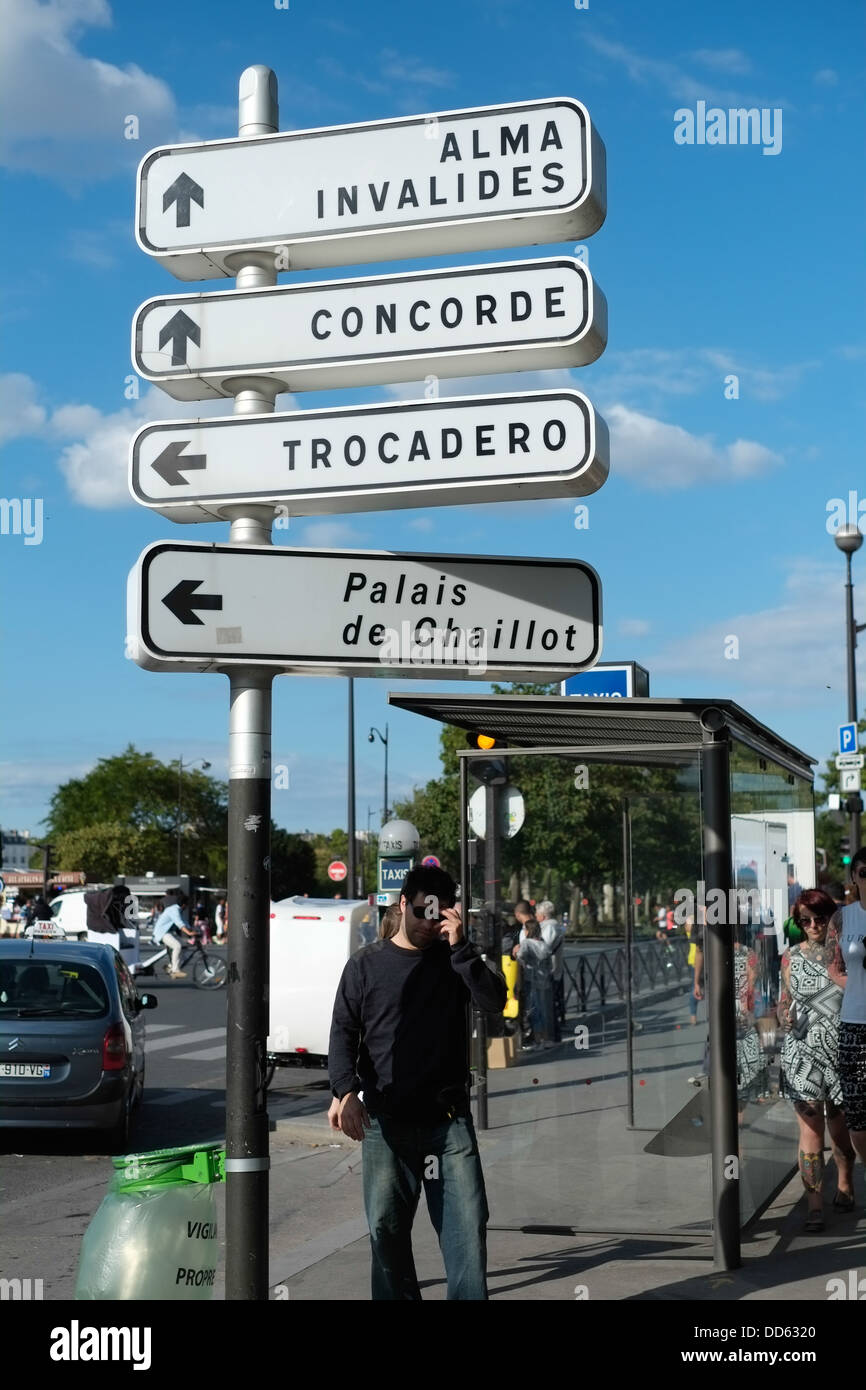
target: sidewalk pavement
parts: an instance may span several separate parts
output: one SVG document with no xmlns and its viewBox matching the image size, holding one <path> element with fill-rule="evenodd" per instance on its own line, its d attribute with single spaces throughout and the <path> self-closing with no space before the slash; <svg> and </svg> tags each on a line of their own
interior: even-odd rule
<svg viewBox="0 0 866 1390">
<path fill-rule="evenodd" d="M 713 1268 L 708 1096 L 700 1073 L 707 1025 L 690 1027 L 682 983 L 640 999 L 632 1048 L 635 1079 L 633 1128 L 628 1125 L 626 1029 L 620 1006 L 586 1015 L 583 1040 L 573 1019 L 560 1047 L 521 1055 L 516 1066 L 488 1072 L 489 1128 L 478 1133 L 491 1214 L 487 1247 L 491 1299 L 828 1300 L 828 1280 L 866 1277 L 866 1206 L 862 1166 L 854 1172 L 858 1207 L 848 1216 L 830 1207 L 836 1175 L 828 1171 L 825 1232 L 805 1235 L 805 1199 L 798 1175 L 786 1181 L 796 1159 L 796 1132 L 789 1103 L 770 1093 L 747 1105 L 741 1135 L 740 1198 L 747 1213 L 780 1183 L 783 1190 L 742 1239 L 742 1267 L 725 1273 Z M 328 1129 L 330 1093 L 324 1073 L 278 1073 L 268 1097 L 271 1122 L 270 1279 L 273 1297 L 296 1300 L 369 1301 L 370 1253 L 362 1196 L 363 1147 Z M 447 1291 L 436 1239 L 422 1198 L 414 1228 L 415 1263 L 424 1299 L 444 1299 Z"/>
<path fill-rule="evenodd" d="M 828 1301 L 828 1280 L 866 1277 L 866 1226 L 862 1169 L 856 1175 L 858 1210 L 847 1216 L 827 1206 L 825 1231 L 819 1235 L 804 1235 L 805 1203 L 799 1178 L 794 1177 L 742 1241 L 742 1268 L 724 1273 L 714 1270 L 710 1236 L 665 1233 L 637 1236 L 614 1232 L 578 1236 L 490 1226 L 488 1244 L 490 1300 L 629 1300 Z M 370 1256 L 361 1185 L 362 1146 L 331 1133 L 326 1121 L 327 1094 L 318 1091 L 319 1111 L 280 1119 L 272 1136 L 270 1268 L 271 1298 L 292 1301 L 369 1301 Z M 446 1292 L 443 1269 L 435 1235 L 421 1200 L 413 1237 L 418 1278 L 424 1300 L 445 1300 Z M 222 1259 L 214 1298 L 223 1298 Z M 479 1140 L 483 1157 L 487 1135 Z"/>
</svg>

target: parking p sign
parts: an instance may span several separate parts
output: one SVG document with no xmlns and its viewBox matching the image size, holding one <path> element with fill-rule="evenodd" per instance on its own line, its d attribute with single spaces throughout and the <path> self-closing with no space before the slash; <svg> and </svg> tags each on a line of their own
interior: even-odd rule
<svg viewBox="0 0 866 1390">
<path fill-rule="evenodd" d="M 839 752 L 842 754 L 856 752 L 858 751 L 858 737 L 857 724 L 854 722 L 839 725 Z"/>
</svg>

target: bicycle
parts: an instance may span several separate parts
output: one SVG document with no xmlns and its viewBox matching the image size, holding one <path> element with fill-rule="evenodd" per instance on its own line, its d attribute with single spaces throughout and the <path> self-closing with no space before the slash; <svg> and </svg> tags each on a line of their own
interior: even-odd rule
<svg viewBox="0 0 866 1390">
<path fill-rule="evenodd" d="M 183 946 L 178 966 L 181 970 L 191 959 L 195 958 L 193 969 L 193 981 L 196 987 L 204 989 L 217 989 L 223 987 L 227 981 L 228 971 L 226 962 L 219 956 L 205 952 L 202 945 L 200 932 L 193 943 Z M 142 976 L 154 976 L 158 962 L 164 962 L 163 969 L 164 973 L 170 973 L 170 953 L 168 947 L 162 947 L 151 957 L 130 967 L 131 971 L 136 979 Z"/>
</svg>

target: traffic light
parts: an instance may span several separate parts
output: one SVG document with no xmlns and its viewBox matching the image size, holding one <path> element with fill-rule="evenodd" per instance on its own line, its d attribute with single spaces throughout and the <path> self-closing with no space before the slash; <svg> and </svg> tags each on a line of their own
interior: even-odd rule
<svg viewBox="0 0 866 1390">
<path fill-rule="evenodd" d="M 488 759 L 472 759 L 469 764 L 471 773 L 474 778 L 486 785 L 504 784 L 507 779 L 506 761 L 501 758 L 490 758 Z M 466 746 L 476 751 L 489 751 L 495 748 L 496 744 L 495 738 L 483 734 L 467 731 L 466 736 Z"/>
<path fill-rule="evenodd" d="M 850 838 L 846 836 L 842 838 L 840 846 L 841 858 L 843 865 L 847 866 L 851 864 L 852 856 L 850 850 Z"/>
</svg>

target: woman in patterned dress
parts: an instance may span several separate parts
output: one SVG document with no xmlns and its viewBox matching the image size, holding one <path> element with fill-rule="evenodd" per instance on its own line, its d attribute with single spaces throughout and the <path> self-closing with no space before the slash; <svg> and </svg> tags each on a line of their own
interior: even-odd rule
<svg viewBox="0 0 866 1390">
<path fill-rule="evenodd" d="M 828 938 L 828 925 L 837 907 L 832 899 L 821 890 L 807 890 L 797 897 L 791 915 L 806 939 L 786 950 L 782 959 L 782 987 L 777 1016 L 785 1035 L 781 1057 L 783 1092 L 792 1099 L 800 1128 L 799 1169 L 808 1200 L 807 1231 L 823 1230 L 824 1127 L 826 1122 L 838 1174 L 838 1189 L 832 1204 L 843 1211 L 853 1208 L 852 1175 L 855 1156 L 841 1108 L 842 1092 L 838 1068 L 839 1050 L 839 1017 L 844 993 L 834 979 L 835 940 Z"/>
<path fill-rule="evenodd" d="M 837 909 L 828 931 L 828 938 L 836 942 L 834 961 L 837 981 L 844 990 L 839 1033 L 839 1071 L 842 1093 L 842 1105 L 853 1148 L 866 1165 L 866 845 L 854 853 L 850 868 L 854 896 L 851 902 Z"/>
<path fill-rule="evenodd" d="M 767 1062 L 754 1021 L 754 1001 L 758 959 L 755 950 L 741 942 L 735 941 L 733 958 L 735 1002 L 737 1082 L 739 1121 L 742 1126 L 747 1102 L 764 1094 L 767 1086 Z"/>
</svg>

